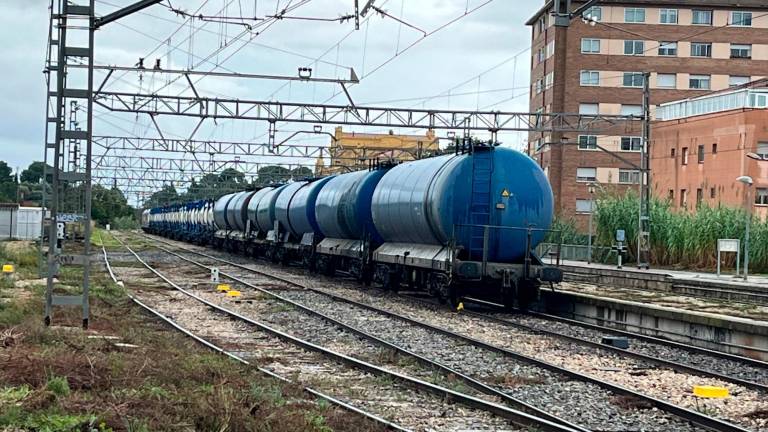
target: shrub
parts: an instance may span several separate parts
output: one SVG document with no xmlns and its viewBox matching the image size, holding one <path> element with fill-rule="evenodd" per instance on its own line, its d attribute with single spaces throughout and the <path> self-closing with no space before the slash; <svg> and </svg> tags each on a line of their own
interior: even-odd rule
<svg viewBox="0 0 768 432">
<path fill-rule="evenodd" d="M 666 266 L 679 266 L 691 268 L 711 268 L 716 266 L 716 248 L 718 239 L 740 239 L 743 245 L 745 235 L 746 215 L 744 210 L 721 206 L 715 207 L 701 206 L 695 214 L 688 211 L 675 211 L 668 201 L 653 199 L 651 205 L 651 248 L 652 264 Z M 639 211 L 638 195 L 632 191 L 623 196 L 605 196 L 598 199 L 595 217 L 597 232 L 596 244 L 604 246 L 613 246 L 616 230 L 625 229 L 629 260 L 636 260 L 637 234 Z M 750 264 L 752 269 L 758 271 L 768 271 L 768 223 L 762 222 L 755 218 L 752 222 L 750 245 Z M 735 257 L 729 257 L 731 262 L 726 263 L 732 265 Z"/>
</svg>

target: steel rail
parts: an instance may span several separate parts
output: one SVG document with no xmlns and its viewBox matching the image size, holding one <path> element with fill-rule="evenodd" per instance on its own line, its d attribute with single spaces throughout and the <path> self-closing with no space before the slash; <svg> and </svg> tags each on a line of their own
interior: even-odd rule
<svg viewBox="0 0 768 432">
<path fill-rule="evenodd" d="M 530 316 L 553 320 L 585 328 L 633 338 L 656 344 L 664 345 L 692 352 L 730 360 L 761 368 L 768 368 L 768 362 L 722 351 L 705 348 L 687 344 L 671 340 L 600 325 L 544 313 L 540 312 L 529 311 L 527 312 Z"/>
<path fill-rule="evenodd" d="M 136 297 L 126 292 L 127 297 L 136 304 L 152 314 L 180 332 L 213 351 L 226 356 L 240 363 L 254 368 L 261 373 L 286 383 L 294 383 L 291 380 L 278 374 L 263 368 L 253 365 L 245 359 L 234 354 L 195 334 L 177 323 L 157 310 L 142 302 Z M 410 430 L 403 427 L 372 413 L 366 411 L 349 404 L 332 396 L 307 386 L 303 386 L 304 391 L 352 413 L 357 414 L 382 425 L 391 430 L 406 432 L 410 432 Z M 108 255 L 102 241 L 102 251 L 105 263 L 110 276 L 114 283 L 120 284 L 114 273 L 111 265 L 108 259 Z"/>
<path fill-rule="evenodd" d="M 206 254 L 177 246 L 145 235 L 156 242 L 162 242 L 182 250 L 265 276 L 269 276 L 281 281 L 328 297 L 335 300 L 373 311 L 392 318 L 424 328 L 455 339 L 460 340 L 490 351 L 564 375 L 580 381 L 591 383 L 615 393 L 635 397 L 651 404 L 661 410 L 706 428 L 720 432 L 748 432 L 749 430 L 737 425 L 674 404 L 660 399 L 637 392 L 617 384 L 613 384 L 592 376 L 584 374 L 541 360 L 490 344 L 474 338 L 453 332 L 444 328 L 436 326 L 380 308 L 310 287 L 283 277 L 278 276 Z"/>
<path fill-rule="evenodd" d="M 126 249 L 143 265 L 158 277 L 178 291 L 218 312 L 251 325 L 284 341 L 310 351 L 316 352 L 333 360 L 370 373 L 379 376 L 387 376 L 397 381 L 448 399 L 456 401 L 468 406 L 488 412 L 508 420 L 518 426 L 527 427 L 534 426 L 546 431 L 557 432 L 576 432 L 584 429 L 575 429 L 520 411 L 509 408 L 505 406 L 490 402 L 396 372 L 390 371 L 370 363 L 333 351 L 278 330 L 260 322 L 202 298 L 176 284 L 143 260 L 130 246 L 125 245 Z M 200 264 L 195 264 L 201 267 L 209 268 Z"/>
<path fill-rule="evenodd" d="M 606 350 L 623 356 L 630 357 L 672 369 L 682 373 L 700 375 L 725 381 L 763 392 L 768 392 L 768 385 L 733 377 L 712 371 L 701 369 L 674 361 L 661 359 L 627 349 L 619 348 L 582 338 L 535 327 L 529 325 L 518 323 L 490 315 L 464 309 L 462 313 L 469 316 L 532 333 L 539 334 L 564 340 L 588 346 L 593 348 Z M 410 299 L 432 306 L 438 306 L 428 301 L 411 296 L 406 296 Z"/>
<path fill-rule="evenodd" d="M 382 339 L 359 328 L 349 325 L 304 305 L 275 293 L 269 290 L 250 283 L 234 275 L 221 271 L 220 276 L 231 280 L 241 285 L 255 290 L 272 298 L 290 305 L 310 315 L 318 317 L 331 324 L 337 326 L 374 343 L 378 344 L 402 354 L 412 357 L 424 365 L 437 369 L 454 376 L 469 386 L 486 394 L 498 397 L 514 407 L 531 414 L 582 432 L 588 432 L 590 430 L 557 417 L 550 413 L 511 396 L 447 365 L 423 356 L 405 348 Z M 179 254 L 159 246 L 154 246 L 159 249 L 194 265 L 209 269 L 213 268 L 202 263 L 194 261 Z"/>
</svg>

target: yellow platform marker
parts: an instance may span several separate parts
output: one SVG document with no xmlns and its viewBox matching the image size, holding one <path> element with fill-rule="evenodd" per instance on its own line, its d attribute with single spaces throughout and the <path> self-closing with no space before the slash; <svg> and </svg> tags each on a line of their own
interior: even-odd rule
<svg viewBox="0 0 768 432">
<path fill-rule="evenodd" d="M 2 273 L 7 275 L 8 274 L 13 274 L 15 270 L 14 266 L 10 264 L 7 264 L 2 266 Z"/>
<path fill-rule="evenodd" d="M 231 286 L 227 284 L 221 284 L 217 286 L 217 291 L 219 292 L 226 293 L 230 291 L 231 290 Z"/>
<path fill-rule="evenodd" d="M 230 297 L 234 298 L 242 296 L 240 291 L 232 290 L 231 290 L 227 292 L 227 296 Z"/>
<path fill-rule="evenodd" d="M 694 395 L 701 398 L 719 399 L 728 398 L 729 396 L 729 391 L 726 387 L 704 386 L 694 386 L 693 391 Z"/>
</svg>

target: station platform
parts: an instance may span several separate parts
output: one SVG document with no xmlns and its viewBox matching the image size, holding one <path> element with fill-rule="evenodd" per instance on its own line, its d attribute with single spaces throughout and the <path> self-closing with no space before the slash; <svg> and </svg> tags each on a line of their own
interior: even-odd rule
<svg viewBox="0 0 768 432">
<path fill-rule="evenodd" d="M 673 270 L 661 268 L 639 269 L 631 263 L 620 269 L 615 265 L 610 265 L 598 263 L 590 263 L 579 261 L 562 260 L 561 264 L 565 271 L 586 271 L 590 273 L 600 273 L 625 274 L 627 278 L 662 278 L 669 282 L 678 283 L 683 283 L 687 282 L 729 286 L 733 288 L 749 288 L 764 287 L 768 294 L 768 275 L 749 275 L 748 280 L 744 281 L 743 277 L 724 273 L 719 276 L 715 273 Z"/>
</svg>

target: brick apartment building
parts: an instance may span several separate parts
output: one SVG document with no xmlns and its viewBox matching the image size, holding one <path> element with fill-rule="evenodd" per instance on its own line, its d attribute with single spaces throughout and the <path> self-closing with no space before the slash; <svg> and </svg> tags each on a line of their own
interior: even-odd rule
<svg viewBox="0 0 768 432">
<path fill-rule="evenodd" d="M 654 123 L 651 144 L 652 183 L 654 192 L 658 197 L 668 197 L 676 208 L 695 211 L 699 205 L 741 207 L 752 206 L 752 212 L 764 219 L 768 216 L 768 161 L 759 161 L 749 157 L 750 152 L 768 160 L 768 80 L 762 80 L 743 87 L 662 105 L 657 109 L 657 116 L 660 120 Z M 746 186 L 735 179 L 743 175 L 752 177 L 754 185 L 748 196 Z"/>
<path fill-rule="evenodd" d="M 643 73 L 651 72 L 651 105 L 689 98 L 745 83 L 764 77 L 768 70 L 768 4 L 763 0 L 646 0 L 622 1 L 604 0 L 586 14 L 597 22 L 593 26 L 580 19 L 574 19 L 569 27 L 557 27 L 553 17 L 554 3 L 550 0 L 526 23 L 532 27 L 532 53 L 530 111 L 594 114 L 641 114 Z M 573 218 L 584 228 L 593 204 L 587 186 L 595 181 L 605 188 L 623 190 L 638 186 L 639 174 L 631 165 L 595 148 L 595 144 L 615 152 L 636 166 L 640 164 L 641 131 L 624 129 L 606 136 L 596 136 L 556 133 L 529 133 L 528 153 L 539 162 L 549 177 L 556 198 L 556 209 L 561 216 Z M 578 8 L 583 2 L 574 1 L 571 10 Z"/>
</svg>

